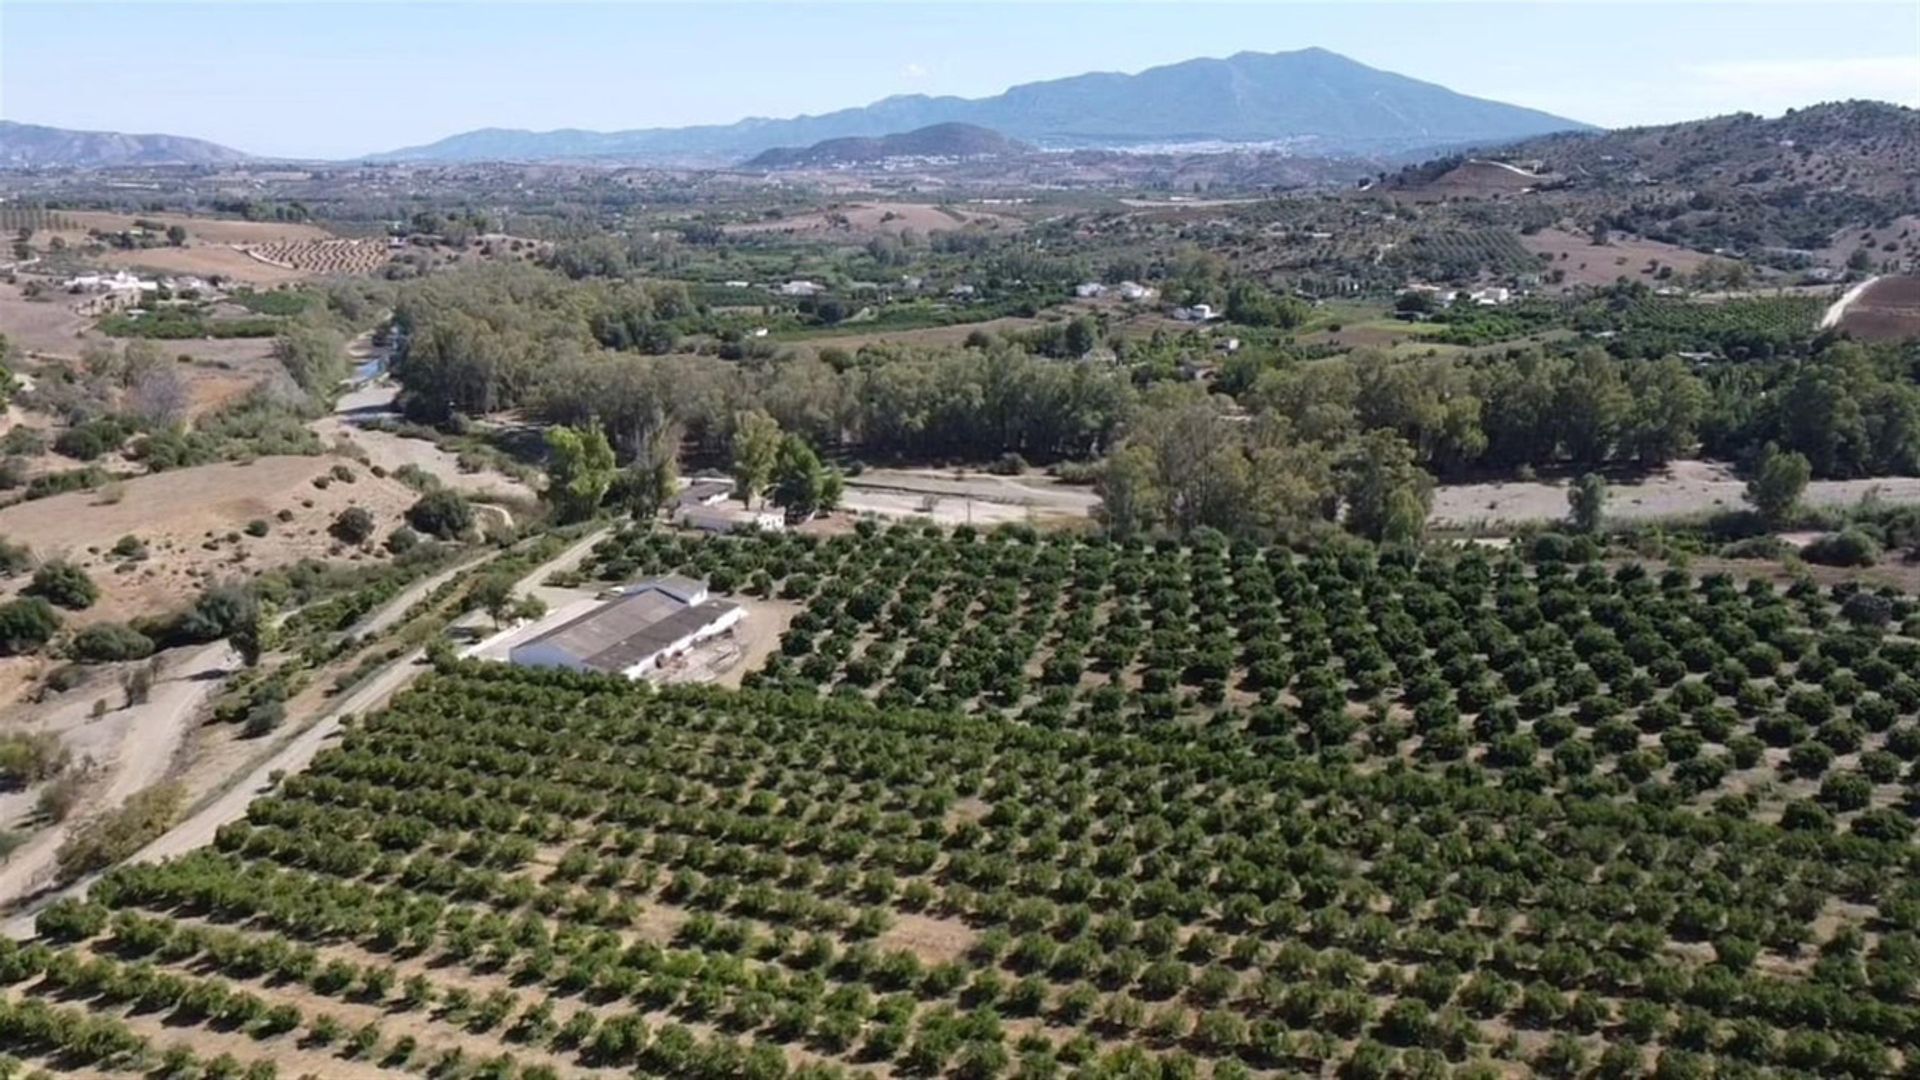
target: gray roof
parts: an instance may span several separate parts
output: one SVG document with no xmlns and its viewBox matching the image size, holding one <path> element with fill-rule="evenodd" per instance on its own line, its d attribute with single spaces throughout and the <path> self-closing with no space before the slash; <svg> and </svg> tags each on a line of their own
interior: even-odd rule
<svg viewBox="0 0 1920 1080">
<path fill-rule="evenodd" d="M 733 489 L 732 483 L 724 480 L 693 480 L 678 495 L 678 502 L 682 505 L 702 504 L 712 498 L 730 493 Z"/>
<path fill-rule="evenodd" d="M 707 585 L 705 581 L 682 575 L 662 575 L 642 580 L 626 587 L 625 592 L 631 594 L 649 591 L 663 591 L 676 598 L 683 599 L 697 595 L 706 591 Z"/>
<path fill-rule="evenodd" d="M 516 651 L 537 644 L 549 644 L 561 650 L 585 666 L 614 674 L 626 669 L 721 618 L 739 606 L 729 601 L 709 600 L 690 607 L 664 592 L 648 589 L 620 598 L 576 617 L 516 647 Z"/>
</svg>

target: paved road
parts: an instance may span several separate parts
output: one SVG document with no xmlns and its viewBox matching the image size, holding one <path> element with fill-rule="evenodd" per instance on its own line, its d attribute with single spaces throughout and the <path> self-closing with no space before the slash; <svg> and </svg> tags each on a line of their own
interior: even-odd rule
<svg viewBox="0 0 1920 1080">
<path fill-rule="evenodd" d="M 272 773 L 290 774 L 304 769 L 339 730 L 345 718 L 378 708 L 425 670 L 424 650 L 415 650 L 385 667 L 334 705 L 324 716 L 250 771 L 244 778 L 131 857 L 132 862 L 152 862 L 180 855 L 211 843 L 220 826 L 243 819 L 252 800 L 272 790 Z M 522 577 L 514 588 L 519 595 L 524 595 L 550 574 L 577 566 L 607 531 L 596 531 Z M 0 924 L 0 932 L 19 941 L 34 936 L 33 917 L 40 903 Z M 99 875 L 92 875 L 45 899 L 44 903 L 67 897 L 84 897 Z M 404 593 L 386 605 L 411 604 Z M 476 613 L 470 619 L 484 618 Z"/>
<path fill-rule="evenodd" d="M 102 789 L 88 799 L 91 815 L 117 808 L 129 797 L 163 779 L 197 712 L 222 687 L 225 675 L 239 666 L 240 659 L 228 643 L 221 641 L 197 648 L 163 670 L 146 703 L 121 710 L 113 719 L 124 726 L 123 736 L 108 765 Z M 56 851 L 85 817 L 78 815 L 61 826 L 43 831 L 0 866 L 0 904 L 11 903 L 48 883 L 53 878 Z M 91 709 L 91 698 L 73 705 L 74 710 Z"/>
</svg>

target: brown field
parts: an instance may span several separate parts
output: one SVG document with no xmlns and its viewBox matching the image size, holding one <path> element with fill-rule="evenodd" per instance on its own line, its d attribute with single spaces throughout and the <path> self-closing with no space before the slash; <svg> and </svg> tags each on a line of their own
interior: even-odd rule
<svg viewBox="0 0 1920 1080">
<path fill-rule="evenodd" d="M 103 491 L 73 493 L 0 508 L 0 536 L 29 545 L 39 558 L 66 557 L 83 566 L 101 587 L 101 601 L 72 620 L 82 623 L 160 613 L 184 606 L 207 582 L 250 575 L 303 558 L 343 554 L 325 529 L 347 505 L 363 505 L 375 515 L 384 536 L 416 494 L 397 480 L 375 478 L 356 463 L 348 463 L 358 479 L 353 483 L 332 482 L 322 491 L 312 481 L 343 461 L 337 457 L 264 457 L 250 463 L 221 463 L 132 478 L 118 484 L 119 501 Z M 134 563 L 110 555 L 112 545 L 125 534 L 139 537 L 151 551 L 148 558 Z M 271 530 L 262 538 L 244 533 L 248 521 L 268 520 Z M 291 521 L 278 521 L 277 512 L 291 511 Z"/>
<path fill-rule="evenodd" d="M 189 235 L 189 242 L 197 241 L 208 244 L 259 244 L 280 241 L 309 241 L 329 239 L 333 235 L 319 226 L 300 223 L 264 222 L 207 218 L 176 214 L 143 214 L 137 215 L 87 211 L 62 212 L 74 222 L 81 234 L 88 230 L 114 232 L 132 229 L 136 218 L 160 223 L 163 227 L 175 224 L 183 224 Z"/>
<path fill-rule="evenodd" d="M 112 269 L 149 270 L 160 275 L 189 275 L 220 279 L 258 286 L 270 286 L 306 280 L 314 275 L 304 271 L 277 266 L 249 256 L 246 252 L 222 245 L 203 244 L 177 248 L 158 248 L 130 251 L 108 251 L 97 260 Z"/>
<path fill-rule="evenodd" d="M 0 282 L 0 331 L 14 347 L 26 352 L 65 356 L 77 356 L 83 343 L 80 336 L 94 321 L 76 313 L 64 294 L 51 294 L 47 300 L 25 300 L 18 286 Z"/>
<path fill-rule="evenodd" d="M 740 223 L 724 226 L 728 233 L 805 235 L 834 232 L 853 234 L 899 233 L 909 229 L 922 234 L 974 225 L 990 228 L 1012 229 L 1020 226 L 1015 219 L 970 209 L 936 207 L 930 204 L 900 203 L 863 203 L 829 207 L 772 220 Z"/>
<path fill-rule="evenodd" d="M 1840 328 L 1863 341 L 1898 341 L 1920 336 L 1920 276 L 1902 275 L 1882 278 L 1871 285 L 1847 308 L 1840 321 Z"/>
<path fill-rule="evenodd" d="M 1663 266 L 1672 266 L 1676 274 L 1691 272 L 1711 257 L 1702 253 L 1660 242 L 1616 234 L 1603 246 L 1594 246 L 1588 236 L 1548 228 L 1532 235 L 1521 235 L 1521 244 L 1530 251 L 1550 256 L 1552 261 L 1543 260 L 1543 270 L 1563 270 L 1566 276 L 1560 288 L 1570 288 L 1576 285 L 1606 286 L 1623 276 L 1631 280 L 1654 280 L 1649 264 L 1656 261 Z"/>
</svg>

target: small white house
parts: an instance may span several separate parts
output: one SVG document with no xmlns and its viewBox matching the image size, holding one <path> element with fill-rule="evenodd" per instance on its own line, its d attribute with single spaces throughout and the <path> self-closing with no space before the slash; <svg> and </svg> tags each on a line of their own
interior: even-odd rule
<svg viewBox="0 0 1920 1080">
<path fill-rule="evenodd" d="M 1172 314 L 1175 319 L 1183 321 L 1196 322 L 1205 322 L 1211 320 L 1216 316 L 1210 304 L 1200 303 L 1189 306 L 1175 308 Z"/>
<path fill-rule="evenodd" d="M 1121 299 L 1132 302 L 1148 301 L 1154 299 L 1158 294 L 1157 290 L 1133 281 L 1129 280 L 1120 283 L 1115 289 Z"/>
<path fill-rule="evenodd" d="M 1097 282 L 1086 282 L 1076 286 L 1075 293 L 1076 297 L 1083 299 L 1091 299 L 1101 297 L 1107 292 L 1107 288 L 1104 284 Z"/>
<path fill-rule="evenodd" d="M 824 286 L 809 280 L 791 280 L 778 286 L 776 290 L 780 295 L 792 297 L 809 297 L 817 295 L 824 291 Z"/>
<path fill-rule="evenodd" d="M 769 532 L 785 531 L 786 526 L 785 515 L 777 509 L 762 508 L 751 510 L 737 506 L 722 503 L 714 505 L 696 505 L 682 506 L 674 518 L 679 526 L 716 534 L 724 534 L 758 529 Z"/>
</svg>

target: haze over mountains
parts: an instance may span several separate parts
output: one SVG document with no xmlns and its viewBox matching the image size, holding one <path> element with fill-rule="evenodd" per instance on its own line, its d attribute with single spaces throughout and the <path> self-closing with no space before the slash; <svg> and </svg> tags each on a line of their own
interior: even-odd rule
<svg viewBox="0 0 1920 1080">
<path fill-rule="evenodd" d="M 115 132 L 81 131 L 0 120 L 0 167 L 104 167 L 134 165 L 221 164 L 250 160 L 249 154 L 204 140 L 163 134 L 124 134 Z"/>
<path fill-rule="evenodd" d="M 369 160 L 426 162 L 585 159 L 723 161 L 743 159 L 775 147 L 812 145 L 829 139 L 884 136 L 949 123 L 973 124 L 1045 148 L 1116 147 L 1171 143 L 1282 143 L 1304 154 L 1387 154 L 1473 143 L 1498 142 L 1557 131 L 1586 129 L 1587 125 L 1531 109 L 1480 99 L 1365 65 L 1319 48 L 1270 54 L 1244 52 L 1225 59 L 1197 59 L 1129 74 L 1094 73 L 1016 86 L 997 96 L 975 99 L 906 95 L 890 97 L 864 107 L 788 119 L 749 118 L 733 124 L 607 132 L 568 130 L 541 132 L 488 129 L 456 135 L 428 145 L 372 155 Z"/>
</svg>

